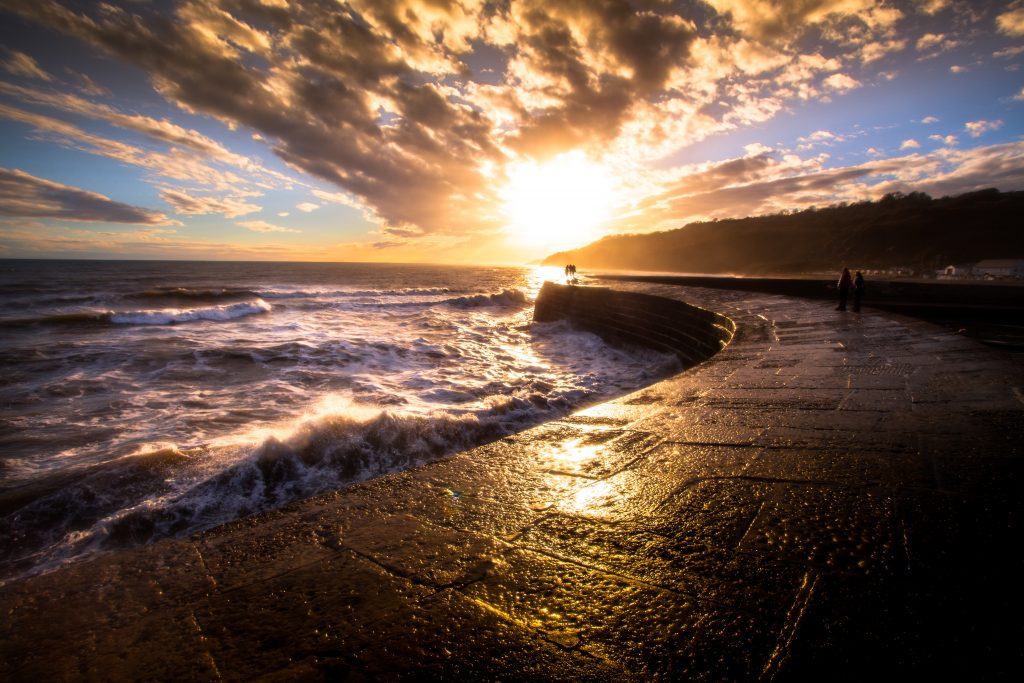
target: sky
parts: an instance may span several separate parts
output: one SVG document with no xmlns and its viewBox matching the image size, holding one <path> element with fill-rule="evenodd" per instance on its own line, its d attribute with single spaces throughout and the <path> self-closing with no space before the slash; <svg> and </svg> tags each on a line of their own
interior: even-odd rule
<svg viewBox="0 0 1024 683">
<path fill-rule="evenodd" d="M 349 261 L 521 264 L 612 234 L 670 229 L 697 220 L 749 216 L 879 198 L 887 193 L 919 191 L 940 197 L 985 188 L 1024 190 L 1024 1 L 922 0 L 875 2 L 864 0 L 499 0 L 210 0 L 148 1 L 0 0 L 0 258 L 103 258 Z"/>
</svg>

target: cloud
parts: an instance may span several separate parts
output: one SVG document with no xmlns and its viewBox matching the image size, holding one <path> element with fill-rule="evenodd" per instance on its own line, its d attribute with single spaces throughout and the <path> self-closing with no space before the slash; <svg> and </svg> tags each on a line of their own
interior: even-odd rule
<svg viewBox="0 0 1024 683">
<path fill-rule="evenodd" d="M 761 143 L 752 143 L 744 146 L 744 151 L 746 152 L 746 156 L 755 156 L 768 154 L 774 151 L 773 148 Z"/>
<path fill-rule="evenodd" d="M 67 147 L 146 169 L 161 177 L 211 186 L 216 189 L 227 190 L 243 185 L 243 179 L 233 172 L 216 168 L 205 162 L 202 157 L 188 150 L 172 148 L 166 152 L 159 152 L 84 131 L 75 125 L 59 119 L 0 104 L 0 116 L 27 124 L 32 127 L 41 138 L 53 140 Z M 1 92 L 5 84 L 0 84 Z"/>
<path fill-rule="evenodd" d="M 1019 7 L 998 15 L 996 19 L 996 24 L 999 31 L 1011 37 L 1019 37 L 1024 36 L 1024 7 Z"/>
<path fill-rule="evenodd" d="M 22 52 L 14 50 L 8 50 L 8 58 L 0 62 L 0 67 L 9 73 L 18 76 L 37 79 L 45 81 L 52 81 L 54 77 L 41 68 L 35 60 L 30 56 Z"/>
<path fill-rule="evenodd" d="M 140 133 L 154 140 L 190 149 L 214 160 L 247 170 L 258 170 L 258 164 L 244 156 L 230 152 L 220 143 L 194 130 L 182 127 L 166 119 L 157 119 L 135 114 L 125 114 L 108 105 L 94 102 L 69 93 L 47 92 L 0 82 L 0 93 L 16 97 L 24 102 L 52 107 L 68 113 L 77 114 L 103 121 L 120 128 Z"/>
<path fill-rule="evenodd" d="M 940 120 L 936 117 L 930 115 L 923 118 L 920 122 L 927 125 L 933 124 L 938 122 Z"/>
<path fill-rule="evenodd" d="M 161 213 L 115 201 L 101 194 L 43 179 L 17 169 L 0 168 L 0 214 L 19 217 L 48 218 L 75 221 L 123 223 L 150 225 L 170 225 L 176 223 Z"/>
<path fill-rule="evenodd" d="M 188 215 L 221 214 L 228 218 L 233 218 L 262 210 L 259 205 L 251 204 L 238 197 L 196 197 L 180 189 L 172 188 L 165 188 L 160 191 L 160 197 L 174 206 L 176 213 Z"/>
<path fill-rule="evenodd" d="M 234 223 L 237 225 L 251 231 L 265 233 L 271 232 L 292 233 L 300 233 L 300 230 L 293 229 L 276 225 L 260 220 L 254 220 L 252 221 L 242 221 Z"/>
<path fill-rule="evenodd" d="M 312 194 L 322 201 L 329 203 L 344 204 L 352 204 L 352 199 L 344 193 L 330 192 L 318 189 L 313 189 Z"/>
<path fill-rule="evenodd" d="M 1012 58 L 1024 53 L 1024 45 L 1020 45 L 1016 46 L 1013 46 L 1001 49 L 993 53 L 993 58 L 1005 58 L 1007 59 Z"/>
<path fill-rule="evenodd" d="M 296 208 L 301 211 L 308 213 L 320 208 L 320 205 L 310 202 L 304 202 L 296 205 L 295 209 Z"/>
<path fill-rule="evenodd" d="M 1012 97 L 1013 100 L 1018 101 L 1024 101 L 1024 87 L 1022 87 L 1019 93 Z"/>
<path fill-rule="evenodd" d="M 847 74 L 836 73 L 826 78 L 823 83 L 826 88 L 836 91 L 845 91 L 859 87 L 861 83 Z"/>
<path fill-rule="evenodd" d="M 917 0 L 917 3 L 921 11 L 927 14 L 932 15 L 936 14 L 940 12 L 950 5 L 951 0 Z"/>
<path fill-rule="evenodd" d="M 929 135 L 929 139 L 935 141 L 940 142 L 944 144 L 950 146 L 955 145 L 959 142 L 956 136 L 951 134 L 945 136 L 937 134 L 932 134 L 934 135 Z"/>
<path fill-rule="evenodd" d="M 920 148 L 920 143 L 913 139 L 907 139 L 902 142 L 900 146 L 900 150 Z"/>
<path fill-rule="evenodd" d="M 68 69 L 71 74 L 77 77 L 79 82 L 78 86 L 78 90 L 88 95 L 95 96 L 108 96 L 112 94 L 110 90 L 94 81 L 92 78 L 83 72 L 78 72 Z"/>
<path fill-rule="evenodd" d="M 989 120 L 978 120 L 965 123 L 965 129 L 972 138 L 976 138 L 988 132 L 996 130 L 1002 127 L 1004 121 L 1000 120 L 987 121 Z"/>
<path fill-rule="evenodd" d="M 919 52 L 926 53 L 924 58 L 930 58 L 955 48 L 960 44 L 959 41 L 950 38 L 944 34 L 927 33 L 918 38 L 916 43 L 916 47 Z"/>
<path fill-rule="evenodd" d="M 795 39 L 804 27 L 822 23 L 830 19 L 850 17 L 861 17 L 868 20 L 875 3 L 870 0 L 819 0 L 812 2 L 777 2 L 770 0 L 706 0 L 719 14 L 728 16 L 737 30 L 760 40 L 771 41 L 786 41 Z"/>
<path fill-rule="evenodd" d="M 961 65 L 951 65 L 949 69 L 951 73 L 958 74 L 967 72 L 968 68 Z"/>
<path fill-rule="evenodd" d="M 882 58 L 890 53 L 900 51 L 906 47 L 906 41 L 899 39 L 888 39 L 883 40 L 868 42 L 861 47 L 859 54 L 860 61 L 865 64 L 869 64 Z"/>
<path fill-rule="evenodd" d="M 796 147 L 800 150 L 804 151 L 812 149 L 817 146 L 831 147 L 838 143 L 844 142 L 847 138 L 843 135 L 839 135 L 827 130 L 817 130 L 806 136 L 798 138 L 799 145 Z"/>
</svg>

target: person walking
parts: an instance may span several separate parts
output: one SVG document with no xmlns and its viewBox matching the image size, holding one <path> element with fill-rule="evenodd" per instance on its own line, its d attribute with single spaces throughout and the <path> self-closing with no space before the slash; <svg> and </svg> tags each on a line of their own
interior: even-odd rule
<svg viewBox="0 0 1024 683">
<path fill-rule="evenodd" d="M 861 309 L 861 302 L 863 297 L 865 285 L 864 278 L 862 272 L 857 270 L 853 280 L 853 305 L 852 310 L 859 313 Z"/>
<path fill-rule="evenodd" d="M 835 310 L 846 311 L 849 292 L 852 282 L 852 278 L 849 269 L 844 267 L 838 282 L 839 298 L 839 304 Z"/>
</svg>

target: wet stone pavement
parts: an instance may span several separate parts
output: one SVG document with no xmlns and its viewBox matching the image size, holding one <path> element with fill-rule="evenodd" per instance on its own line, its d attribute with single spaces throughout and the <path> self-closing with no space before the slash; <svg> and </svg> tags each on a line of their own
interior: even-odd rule
<svg viewBox="0 0 1024 683">
<path fill-rule="evenodd" d="M 922 322 L 883 313 L 839 313 L 826 303 L 779 296 L 618 282 L 613 287 L 674 297 L 729 315 L 739 326 L 733 343 L 708 362 L 643 390 L 445 460 L 232 523 L 196 536 L 96 558 L 0 587 L 0 680 L 708 680 L 1015 680 L 1024 663 L 1021 618 L 1024 373 L 1020 360 Z"/>
</svg>

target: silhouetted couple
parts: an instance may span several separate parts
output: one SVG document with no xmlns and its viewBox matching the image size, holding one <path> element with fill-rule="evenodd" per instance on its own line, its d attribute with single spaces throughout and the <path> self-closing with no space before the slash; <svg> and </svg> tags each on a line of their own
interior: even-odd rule
<svg viewBox="0 0 1024 683">
<path fill-rule="evenodd" d="M 856 271 L 856 275 L 852 278 L 848 268 L 844 267 L 838 282 L 839 298 L 839 304 L 835 310 L 846 311 L 849 292 L 852 286 L 854 296 L 852 312 L 860 312 L 865 285 L 863 276 L 861 271 Z"/>
<path fill-rule="evenodd" d="M 565 274 L 566 278 L 570 283 L 574 283 L 576 280 L 576 266 L 573 264 L 569 264 L 565 266 Z"/>
</svg>

